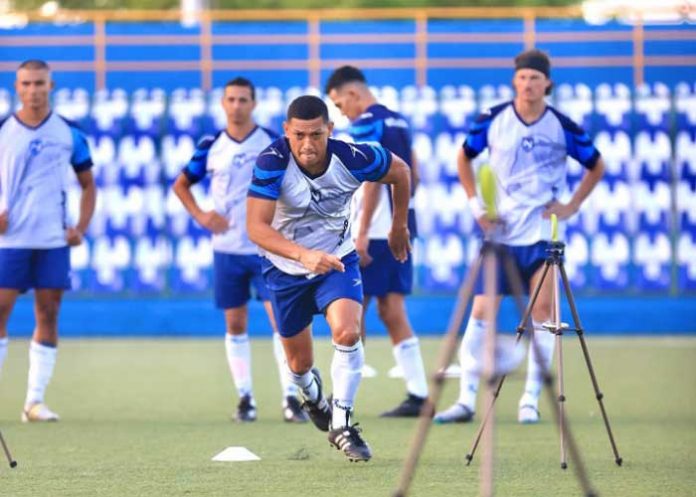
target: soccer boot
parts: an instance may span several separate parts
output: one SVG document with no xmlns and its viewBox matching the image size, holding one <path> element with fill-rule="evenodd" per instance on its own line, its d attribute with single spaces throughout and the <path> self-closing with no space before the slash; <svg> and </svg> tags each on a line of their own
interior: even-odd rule
<svg viewBox="0 0 696 497">
<path fill-rule="evenodd" d="M 524 404 L 519 406 L 518 415 L 518 422 L 521 424 L 535 424 L 539 422 L 540 418 L 539 411 L 537 407 L 531 404 Z"/>
<path fill-rule="evenodd" d="M 372 453 L 370 447 L 363 439 L 360 434 L 361 430 L 356 422 L 356 425 L 340 427 L 329 431 L 328 438 L 330 444 L 338 450 L 342 451 L 351 462 L 367 461 L 372 457 Z"/>
<path fill-rule="evenodd" d="M 246 395 L 241 398 L 237 407 L 237 411 L 234 420 L 238 422 L 251 422 L 256 421 L 257 417 L 256 404 L 251 395 Z"/>
<path fill-rule="evenodd" d="M 307 414 L 302 408 L 300 401 L 294 396 L 287 396 L 283 402 L 283 418 L 285 422 L 296 423 L 305 423 L 309 421 L 309 418 Z"/>
<path fill-rule="evenodd" d="M 55 422 L 59 420 L 59 415 L 52 411 L 43 403 L 36 403 L 25 408 L 22 413 L 21 417 L 21 421 L 25 423 L 32 422 Z"/>
<path fill-rule="evenodd" d="M 381 414 L 380 417 L 419 417 L 422 406 L 425 402 L 426 398 L 416 396 L 409 393 L 406 399 L 394 408 Z"/>
<path fill-rule="evenodd" d="M 312 368 L 311 371 L 317 384 L 318 390 L 318 400 L 313 402 L 306 398 L 302 404 L 302 408 L 307 414 L 309 418 L 320 431 L 328 432 L 332 416 L 331 405 L 323 395 L 322 386 L 322 381 L 318 368 Z"/>
<path fill-rule="evenodd" d="M 460 403 L 456 403 L 444 411 L 437 413 L 432 420 L 437 424 L 460 423 L 472 422 L 475 413 L 468 407 Z"/>
</svg>

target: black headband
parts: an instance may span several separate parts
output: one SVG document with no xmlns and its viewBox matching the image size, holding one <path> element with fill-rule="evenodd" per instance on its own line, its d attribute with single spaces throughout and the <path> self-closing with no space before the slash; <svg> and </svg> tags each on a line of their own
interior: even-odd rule
<svg viewBox="0 0 696 497">
<path fill-rule="evenodd" d="M 550 76 L 550 62 L 546 54 L 538 50 L 531 50 L 518 55 L 515 59 L 515 70 L 526 69 L 534 69 L 544 74 L 548 79 Z"/>
</svg>

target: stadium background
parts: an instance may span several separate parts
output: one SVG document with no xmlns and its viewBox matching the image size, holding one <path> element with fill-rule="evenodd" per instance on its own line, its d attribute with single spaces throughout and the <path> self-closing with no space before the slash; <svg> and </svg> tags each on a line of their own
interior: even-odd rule
<svg viewBox="0 0 696 497">
<path fill-rule="evenodd" d="M 296 95 L 319 90 L 332 69 L 347 62 L 363 68 L 381 101 L 405 114 L 412 122 L 422 177 L 417 199 L 421 236 L 416 245 L 417 295 L 410 302 L 409 313 L 420 333 L 441 331 L 445 327 L 457 287 L 477 249 L 472 220 L 456 178 L 455 153 L 478 110 L 510 97 L 511 60 L 523 48 L 535 46 L 552 54 L 553 104 L 590 130 L 608 165 L 606 178 L 570 224 L 566 266 L 580 300 L 580 312 L 587 330 L 612 333 L 694 332 L 696 276 L 696 31 L 690 22 L 654 25 L 613 21 L 598 25 L 587 24 L 575 8 L 541 9 L 506 8 L 340 11 L 212 12 L 198 22 L 182 23 L 174 12 L 117 12 L 67 13 L 52 23 L 37 17 L 22 25 L 0 29 L 0 119 L 9 114 L 15 104 L 12 85 L 17 64 L 27 58 L 46 58 L 52 65 L 57 86 L 54 101 L 57 112 L 80 123 L 90 136 L 99 193 L 98 209 L 85 244 L 73 250 L 74 288 L 61 314 L 62 336 L 145 335 L 218 335 L 223 323 L 209 299 L 212 254 L 207 235 L 188 216 L 168 188 L 191 154 L 197 138 L 225 126 L 219 105 L 220 87 L 235 74 L 249 77 L 258 87 L 257 122 L 278 131 L 287 105 Z M 28 335 L 33 327 L 31 301 L 22 298 L 9 325 L 12 335 Z M 269 330 L 259 307 L 251 306 L 251 334 Z M 573 163 L 569 181 L 576 183 L 583 172 Z M 503 313 L 504 327 L 515 325 L 512 313 Z M 378 331 L 382 327 L 371 313 L 367 326 Z M 347 122 L 336 115 L 340 135 Z M 72 194 L 70 209 L 75 214 L 77 195 Z M 207 183 L 197 193 L 205 203 Z"/>
</svg>

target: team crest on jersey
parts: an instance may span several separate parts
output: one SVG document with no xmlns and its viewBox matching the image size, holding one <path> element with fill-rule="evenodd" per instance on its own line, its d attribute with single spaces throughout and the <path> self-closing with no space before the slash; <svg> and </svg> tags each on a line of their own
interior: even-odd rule
<svg viewBox="0 0 696 497">
<path fill-rule="evenodd" d="M 232 163 L 233 168 L 241 169 L 251 162 L 254 162 L 256 159 L 256 155 L 252 154 L 244 153 L 239 154 L 235 154 L 233 158 Z"/>
<path fill-rule="evenodd" d="M 534 137 L 523 137 L 521 143 L 522 149 L 527 152 L 529 152 L 534 148 L 535 144 Z"/>
<path fill-rule="evenodd" d="M 353 194 L 352 190 L 348 192 L 338 189 L 328 189 L 320 190 L 312 187 L 311 191 L 311 202 L 309 208 L 324 216 L 334 217 L 338 213 L 342 212 L 349 203 Z"/>
<path fill-rule="evenodd" d="M 30 156 L 33 157 L 37 156 L 43 149 L 45 144 L 42 140 L 37 138 L 38 139 L 34 139 L 30 142 L 28 147 Z"/>
</svg>

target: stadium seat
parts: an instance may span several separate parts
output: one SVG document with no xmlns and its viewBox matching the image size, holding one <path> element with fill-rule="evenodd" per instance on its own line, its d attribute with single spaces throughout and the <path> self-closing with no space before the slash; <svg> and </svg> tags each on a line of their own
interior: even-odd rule
<svg viewBox="0 0 696 497">
<path fill-rule="evenodd" d="M 90 269 L 90 251 L 92 240 L 85 238 L 81 244 L 70 249 L 70 259 L 71 269 L 70 273 L 71 289 L 75 291 L 85 290 L 89 288 L 90 283 L 93 273 Z"/>
<path fill-rule="evenodd" d="M 638 213 L 638 229 L 641 231 L 657 231 L 659 232 L 668 231 L 670 227 L 670 214 L 672 206 L 672 196 L 670 186 L 667 182 L 657 182 L 652 184 L 641 182 L 634 186 L 634 196 L 637 200 L 635 206 L 635 208 Z"/>
<path fill-rule="evenodd" d="M 410 85 L 404 87 L 401 91 L 401 112 L 410 122 L 414 130 L 429 131 L 433 129 L 433 117 L 436 113 L 438 109 L 437 95 L 434 89 L 430 86 L 418 87 Z"/>
<path fill-rule="evenodd" d="M 83 88 L 77 88 L 73 89 L 67 88 L 62 88 L 55 91 L 53 101 L 54 108 L 58 114 L 74 122 L 81 123 L 89 116 L 90 106 L 90 101 L 88 92 Z"/>
<path fill-rule="evenodd" d="M 8 90 L 4 88 L 0 88 L 0 120 L 3 120 L 13 112 L 13 99 L 12 95 Z"/>
<path fill-rule="evenodd" d="M 94 279 L 90 282 L 91 286 L 90 290 L 94 292 L 116 292 L 123 291 L 126 287 L 125 272 L 130 265 L 131 259 L 131 249 L 130 244 L 126 236 L 119 235 L 113 238 L 106 236 L 97 238 L 94 243 L 92 254 L 91 266 L 94 271 Z"/>
<path fill-rule="evenodd" d="M 691 84 L 683 82 L 676 85 L 675 92 L 674 103 L 677 120 L 677 129 L 687 130 L 692 130 L 696 129 L 696 83 Z"/>
<path fill-rule="evenodd" d="M 675 202 L 677 213 L 679 217 L 679 229 L 684 232 L 696 233 L 696 185 L 684 180 L 678 183 L 675 193 L 676 195 Z"/>
<path fill-rule="evenodd" d="M 205 114 L 205 95 L 201 89 L 195 88 L 188 90 L 181 88 L 176 88 L 170 95 L 167 113 L 169 118 L 167 132 L 175 134 L 186 134 L 198 138 L 203 134 L 203 117 Z"/>
<path fill-rule="evenodd" d="M 659 82 L 654 84 L 644 83 L 638 86 L 635 91 L 635 111 L 637 119 L 637 129 L 657 129 L 665 131 L 669 131 L 671 108 L 671 97 L 669 88 L 664 84 Z"/>
<path fill-rule="evenodd" d="M 696 180 L 696 130 L 691 132 L 685 131 L 678 132 L 675 141 L 675 162 L 677 170 L 677 178 L 695 182 Z"/>
<path fill-rule="evenodd" d="M 474 91 L 471 87 L 464 85 L 457 87 L 452 85 L 448 85 L 441 88 L 439 96 L 439 113 L 445 117 L 447 127 L 449 132 L 463 131 L 467 130 L 475 118 L 478 112 L 478 108 Z"/>
<path fill-rule="evenodd" d="M 428 270 L 424 283 L 430 290 L 452 290 L 458 288 L 461 279 L 461 275 L 465 262 L 465 248 L 461 236 L 456 234 L 449 234 L 444 236 L 436 235 L 432 236 L 425 241 L 425 254 L 424 258 L 426 266 Z"/>
<path fill-rule="evenodd" d="M 257 105 L 254 112 L 254 118 L 258 124 L 275 131 L 279 134 L 285 115 L 286 107 L 283 98 L 282 90 L 276 87 L 269 87 L 264 89 L 257 89 Z"/>
<path fill-rule="evenodd" d="M 415 153 L 418 164 L 418 170 L 421 183 L 432 183 L 439 180 L 440 170 L 440 164 L 433 156 L 434 152 L 432 142 L 428 134 L 421 132 L 415 132 L 413 135 L 413 149 Z"/>
<path fill-rule="evenodd" d="M 676 250 L 676 258 L 678 270 L 678 288 L 683 291 L 691 291 L 696 290 L 696 231 L 689 233 L 681 233 L 678 238 Z"/>
<path fill-rule="evenodd" d="M 636 268 L 636 285 L 640 291 L 655 290 L 668 290 L 670 286 L 670 275 L 672 256 L 672 249 L 670 241 L 667 234 L 663 232 L 654 233 L 642 233 L 637 236 L 634 244 L 633 255 L 634 253 L 633 261 Z"/>
<path fill-rule="evenodd" d="M 605 131 L 598 132 L 594 140 L 595 145 L 601 153 L 606 169 L 606 178 L 613 179 L 625 180 L 629 178 L 634 179 L 639 175 L 636 171 L 632 173 L 629 169 L 630 161 L 633 155 L 631 141 L 629 136 L 625 131 L 613 131 L 615 132 Z"/>
<path fill-rule="evenodd" d="M 166 112 L 166 94 L 162 89 L 158 88 L 149 89 L 141 88 L 133 92 L 127 123 L 127 132 L 139 135 L 147 135 L 151 137 L 159 137 Z"/>
<path fill-rule="evenodd" d="M 631 93 L 629 89 L 625 84 L 617 83 L 612 85 L 604 83 L 597 86 L 595 90 L 595 111 L 598 116 L 596 123 L 601 129 L 621 130 L 630 134 L 631 128 L 632 108 Z"/>
<path fill-rule="evenodd" d="M 370 87 L 378 101 L 395 112 L 401 112 L 399 92 L 394 86 L 388 85 L 380 87 Z M 290 100 L 285 100 L 288 105 Z"/>
<path fill-rule="evenodd" d="M 441 173 L 440 180 L 448 180 L 452 181 L 457 180 L 458 176 L 457 169 L 457 156 L 459 148 L 463 145 L 465 137 L 463 133 L 454 134 L 443 132 L 438 134 L 434 141 L 435 155 L 441 166 Z"/>
<path fill-rule="evenodd" d="M 625 290 L 629 283 L 630 246 L 628 238 L 622 233 L 615 233 L 609 234 L 600 232 L 593 237 L 591 244 L 591 254 L 590 258 L 593 269 L 592 286 L 599 291 L 611 290 Z"/>
<path fill-rule="evenodd" d="M 587 284 L 587 275 L 590 257 L 589 243 L 587 238 L 582 232 L 569 230 L 566 235 L 566 247 L 564 261 L 564 265 L 569 281 L 574 288 L 583 289 Z"/>
<path fill-rule="evenodd" d="M 139 293 L 152 292 L 163 292 L 166 288 L 166 273 L 172 262 L 172 251 L 171 242 L 162 236 L 145 236 L 137 239 L 135 245 L 133 265 L 134 273 L 131 285 L 132 290 Z"/>
<path fill-rule="evenodd" d="M 108 134 L 114 138 L 118 137 L 122 130 L 123 122 L 127 115 L 129 106 L 127 93 L 122 89 L 115 89 L 113 90 L 98 90 L 95 92 L 91 111 L 91 117 L 94 123 L 94 128 L 98 133 Z"/>
<path fill-rule="evenodd" d="M 162 138 L 161 145 L 161 160 L 163 164 L 163 170 L 166 180 L 171 182 L 178 176 L 185 165 L 189 162 L 193 155 L 195 150 L 195 144 L 191 136 L 181 135 L 177 137 L 173 135 L 166 135 Z"/>
<path fill-rule="evenodd" d="M 211 286 L 211 270 L 213 254 L 210 238 L 206 237 L 193 238 L 189 236 L 184 236 L 176 241 L 174 249 L 174 265 L 171 272 L 171 283 L 173 291 L 182 292 L 199 292 L 209 290 Z"/>
<path fill-rule="evenodd" d="M 597 217 L 597 230 L 604 232 L 613 232 L 617 231 L 626 234 L 631 233 L 635 227 L 635 222 L 630 215 L 633 209 L 631 194 L 631 190 L 626 182 L 617 181 L 613 183 L 605 182 L 600 182 L 595 188 L 590 198 L 590 202 L 592 206 L 592 211 Z"/>
<path fill-rule="evenodd" d="M 156 151 L 156 147 L 152 137 L 145 135 L 138 137 L 131 135 L 126 135 L 120 141 L 118 145 L 118 162 L 123 165 L 122 173 L 120 177 L 122 184 L 128 185 L 133 184 L 137 184 L 143 186 L 146 182 L 151 183 L 159 181 L 160 166 Z"/>
<path fill-rule="evenodd" d="M 664 181 L 670 181 L 671 177 L 671 171 L 672 149 L 669 137 L 665 132 L 659 131 L 652 133 L 643 131 L 636 135 L 634 148 L 635 160 L 640 166 L 640 179 L 647 182 Z"/>
<path fill-rule="evenodd" d="M 566 115 L 575 122 L 580 125 L 587 131 L 591 133 L 593 132 L 592 118 L 594 106 L 592 96 L 592 92 L 588 86 L 579 82 L 575 86 L 568 84 L 562 84 L 554 91 L 555 95 L 555 105 L 559 111 Z"/>
<path fill-rule="evenodd" d="M 514 95 L 513 91 L 508 85 L 500 85 L 496 87 L 492 85 L 485 85 L 480 88 L 478 93 L 479 105 L 479 111 L 482 112 L 496 105 L 513 99 Z"/>
</svg>

